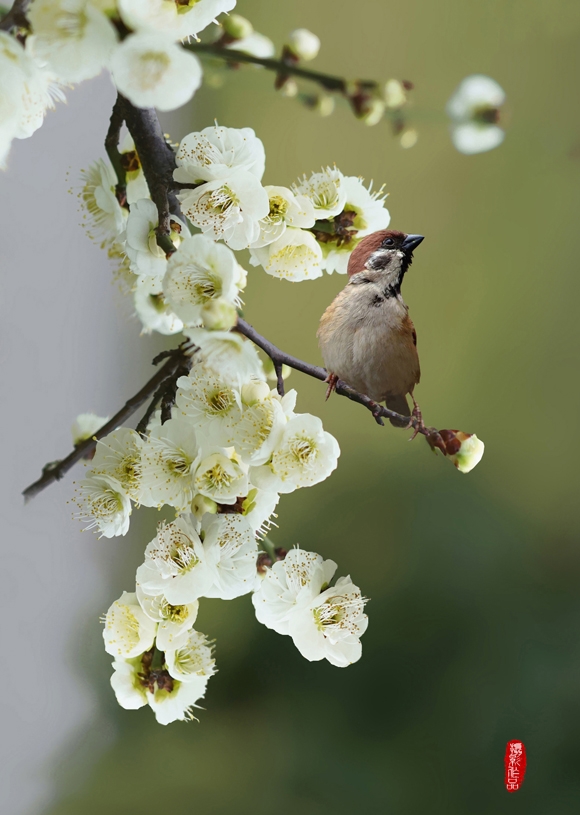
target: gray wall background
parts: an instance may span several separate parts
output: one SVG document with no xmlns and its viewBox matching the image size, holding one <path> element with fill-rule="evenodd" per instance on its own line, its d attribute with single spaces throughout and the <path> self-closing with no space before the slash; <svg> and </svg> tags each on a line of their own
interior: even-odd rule
<svg viewBox="0 0 580 815">
<path fill-rule="evenodd" d="M 72 449 L 70 426 L 76 415 L 89 410 L 105 416 L 139 388 L 149 373 L 148 360 L 160 346 L 159 338 L 139 338 L 140 326 L 113 283 L 106 256 L 79 227 L 82 217 L 77 196 L 81 186 L 79 170 L 103 154 L 103 139 L 115 93 L 108 77 L 102 76 L 67 93 L 68 103 L 48 115 L 43 126 L 31 139 L 14 142 L 7 171 L 0 175 L 0 247 L 3 283 L 0 295 L 0 348 L 2 371 L 2 445 L 1 490 L 2 610 L 0 620 L 5 658 L 4 692 L 0 696 L 3 737 L 0 744 L 0 797 L 4 800 L 3 811 L 15 815 L 45 808 L 52 796 L 52 780 L 74 734 L 76 750 L 87 748 L 87 754 L 112 739 L 113 727 L 104 714 L 98 716 L 93 684 L 80 675 L 78 666 L 86 657 L 87 642 L 82 629 L 106 610 L 110 601 L 110 579 L 122 541 L 99 540 L 90 533 L 81 534 L 81 524 L 71 518 L 72 480 L 82 477 L 82 465 L 25 506 L 20 493 L 26 485 L 37 478 L 44 463 L 64 456 Z M 95 649 L 94 626 L 90 648 Z"/>
</svg>

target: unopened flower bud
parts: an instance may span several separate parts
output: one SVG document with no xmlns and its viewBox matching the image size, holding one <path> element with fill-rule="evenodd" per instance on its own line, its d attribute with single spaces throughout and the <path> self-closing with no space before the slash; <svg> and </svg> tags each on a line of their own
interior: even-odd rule
<svg viewBox="0 0 580 815">
<path fill-rule="evenodd" d="M 109 417 L 100 417 L 92 413 L 85 413 L 77 416 L 71 428 L 72 437 L 74 446 L 75 446 L 90 438 L 102 427 L 109 421 Z"/>
<path fill-rule="evenodd" d="M 367 125 L 369 126 L 373 126 L 377 124 L 382 120 L 385 110 L 385 104 L 382 99 L 376 98 L 370 98 L 362 104 L 359 112 L 357 112 L 357 117 Z"/>
<path fill-rule="evenodd" d="M 309 61 L 314 59 L 319 53 L 321 43 L 319 38 L 307 29 L 296 29 L 290 33 L 286 46 L 293 56 L 304 61 Z"/>
<path fill-rule="evenodd" d="M 295 79 L 289 77 L 285 80 L 284 84 L 280 88 L 282 95 L 291 98 L 296 97 L 298 93 L 298 85 Z"/>
<path fill-rule="evenodd" d="M 240 40 L 252 35 L 254 31 L 253 25 L 249 20 L 242 16 L 237 14 L 225 15 L 220 21 L 223 29 L 228 36 L 235 40 Z"/>
<path fill-rule="evenodd" d="M 407 128 L 400 134 L 399 139 L 401 147 L 405 149 L 409 149 L 413 147 L 417 143 L 418 137 L 418 131 L 414 128 Z"/>
<path fill-rule="evenodd" d="M 198 493 L 193 499 L 191 506 L 191 511 L 199 521 L 206 513 L 212 514 L 216 514 L 218 510 L 218 506 L 216 502 L 209 498 Z"/>
<path fill-rule="evenodd" d="M 276 383 L 277 379 L 277 374 L 272 361 L 268 356 L 264 363 L 264 369 L 267 379 Z M 284 364 L 282 367 L 282 377 L 285 381 L 292 373 L 292 369 L 288 366 Z"/>
<path fill-rule="evenodd" d="M 407 97 L 403 83 L 396 79 L 390 79 L 384 84 L 382 91 L 384 100 L 387 107 L 393 110 L 401 108 L 406 104 Z"/>
<path fill-rule="evenodd" d="M 302 95 L 301 100 L 306 107 L 324 117 L 330 116 L 333 112 L 335 107 L 335 101 L 332 95 L 320 93 L 322 94 L 310 95 Z"/>
<path fill-rule="evenodd" d="M 234 327 L 237 322 L 237 311 L 234 305 L 224 298 L 219 297 L 208 301 L 202 308 L 202 316 L 204 327 L 210 330 L 227 331 Z"/>
<path fill-rule="evenodd" d="M 241 394 L 243 403 L 248 406 L 251 406 L 266 399 L 270 394 L 270 388 L 268 384 L 261 380 L 254 380 L 248 383 L 247 383 L 242 386 Z"/>
<path fill-rule="evenodd" d="M 463 473 L 469 473 L 481 460 L 484 453 L 484 443 L 474 434 L 468 434 L 458 430 L 445 429 L 437 432 L 435 441 L 430 443 L 442 451 L 454 464 L 457 469 Z"/>
</svg>

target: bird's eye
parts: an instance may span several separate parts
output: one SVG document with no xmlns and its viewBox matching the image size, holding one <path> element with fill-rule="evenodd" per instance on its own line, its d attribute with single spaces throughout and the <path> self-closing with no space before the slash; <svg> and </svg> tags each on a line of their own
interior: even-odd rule
<svg viewBox="0 0 580 815">
<path fill-rule="evenodd" d="M 383 246 L 390 246 L 394 245 L 394 241 L 391 237 L 387 238 L 383 241 Z"/>
</svg>

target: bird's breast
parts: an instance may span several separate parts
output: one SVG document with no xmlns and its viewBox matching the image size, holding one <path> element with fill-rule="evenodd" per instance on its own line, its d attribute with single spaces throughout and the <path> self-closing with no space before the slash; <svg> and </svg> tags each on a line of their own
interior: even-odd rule
<svg viewBox="0 0 580 815">
<path fill-rule="evenodd" d="M 419 366 L 417 353 L 413 337 L 414 333 L 413 325 L 408 316 L 406 307 L 400 296 L 375 285 L 367 284 L 363 286 L 347 287 L 338 295 L 322 317 L 318 334 L 321 351 L 327 369 L 337 375 L 353 387 L 378 401 L 385 400 L 387 393 L 409 393 L 419 379 Z"/>
</svg>

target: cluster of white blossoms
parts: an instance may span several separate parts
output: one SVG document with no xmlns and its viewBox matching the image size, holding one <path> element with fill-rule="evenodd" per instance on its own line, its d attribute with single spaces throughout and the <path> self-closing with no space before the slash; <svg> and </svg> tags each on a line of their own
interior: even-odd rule
<svg viewBox="0 0 580 815">
<path fill-rule="evenodd" d="M 210 341 L 200 328 L 228 330 L 235 324 L 247 275 L 230 250 L 249 249 L 252 266 L 261 266 L 269 275 L 294 282 L 316 279 L 326 271 L 345 274 L 350 254 L 363 237 L 388 226 L 390 219 L 382 189 L 375 192 L 360 177 L 346 176 L 335 167 L 327 167 L 297 181 L 292 188 L 261 184 L 265 168 L 264 146 L 251 128 L 228 128 L 215 125 L 185 136 L 176 153 L 175 181 L 183 187 L 178 194 L 184 218 L 171 216 L 171 239 L 176 250 L 169 259 L 157 243 L 158 214 L 149 192 L 132 139 L 128 135 L 121 146 L 121 157 L 127 170 L 127 207 L 120 204 L 116 194 L 117 178 L 110 164 L 101 159 L 86 170 L 80 198 L 94 228 L 113 257 L 122 259 L 136 311 L 145 330 L 171 335 L 182 331 L 195 342 Z M 218 353 L 220 346 L 213 335 L 208 353 Z M 231 347 L 240 339 L 230 334 L 226 341 Z"/>
<path fill-rule="evenodd" d="M 368 624 L 360 591 L 347 576 L 330 585 L 337 564 L 295 548 L 280 562 L 269 556 L 265 537 L 281 495 L 322 482 L 336 467 L 340 451 L 336 439 L 324 430 L 318 416 L 295 413 L 296 391 L 282 397 L 268 386 L 259 358 L 251 356 L 251 344 L 235 334 L 198 329 L 220 344 L 223 334 L 241 342 L 213 357 L 200 341 L 189 374 L 180 377 L 170 419 L 162 423 L 160 413 L 155 414 L 142 434 L 122 426 L 98 441 L 88 474 L 78 485 L 76 501 L 87 524 L 108 538 L 127 534 L 133 506 L 169 507 L 174 520 L 160 522 L 156 537 L 146 546 L 143 563 L 136 571 L 136 588 L 113 603 L 106 616 L 104 634 L 106 651 L 115 657 L 112 684 L 120 705 L 130 709 L 150 704 L 160 724 L 189 718 L 215 670 L 211 645 L 203 634 L 193 629 L 201 598 L 233 599 L 251 592 L 258 620 L 279 633 L 290 635 L 301 654 L 310 660 L 328 659 L 334 665 L 347 666 L 361 657 L 360 636 Z M 232 376 L 222 376 L 229 355 L 233 355 Z M 204 245 L 208 238 L 195 236 Z"/>
<path fill-rule="evenodd" d="M 365 186 L 361 178 L 344 176 L 337 168 L 325 168 L 299 180 L 292 188 L 260 184 L 266 166 L 263 144 L 250 128 L 236 129 L 215 126 L 188 135 L 182 141 L 176 154 L 177 168 L 174 173 L 175 181 L 195 187 L 181 192 L 179 196 L 184 214 L 192 224 L 214 240 L 222 240 L 234 250 L 249 248 L 252 266 L 261 265 L 269 275 L 295 282 L 314 279 L 322 275 L 323 271 L 346 273 L 349 255 L 363 236 L 388 226 L 390 219 L 382 189 L 375 193 Z"/>
<path fill-rule="evenodd" d="M 64 100 L 62 88 L 94 77 L 107 68 L 118 90 L 138 107 L 155 107 L 161 110 L 175 109 L 189 101 L 202 82 L 202 66 L 195 55 L 181 47 L 181 43 L 195 37 L 215 20 L 216 16 L 233 10 L 237 0 L 32 0 L 26 14 L 31 28 L 24 42 L 8 33 L 0 32 L 0 167 L 4 164 L 12 139 L 28 137 L 41 126 L 47 109 L 54 107 L 54 100 Z"/>
</svg>

